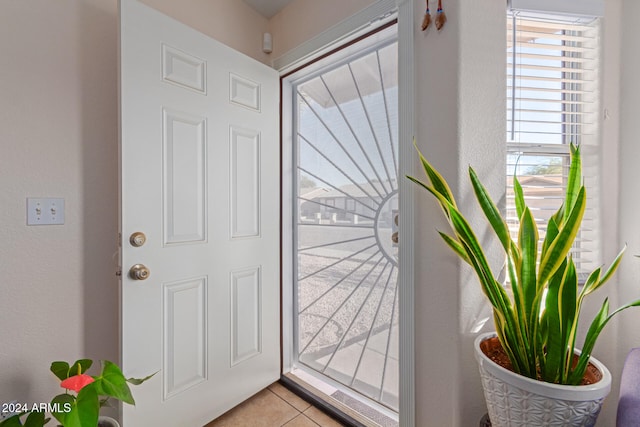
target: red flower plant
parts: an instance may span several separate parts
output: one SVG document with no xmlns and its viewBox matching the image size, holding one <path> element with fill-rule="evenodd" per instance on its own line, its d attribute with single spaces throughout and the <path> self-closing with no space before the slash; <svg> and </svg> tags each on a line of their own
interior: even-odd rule
<svg viewBox="0 0 640 427">
<path fill-rule="evenodd" d="M 73 390 L 77 393 L 84 387 L 89 384 L 95 381 L 94 378 L 86 374 L 79 374 L 68 378 L 64 380 L 60 384 L 62 388 Z"/>
</svg>

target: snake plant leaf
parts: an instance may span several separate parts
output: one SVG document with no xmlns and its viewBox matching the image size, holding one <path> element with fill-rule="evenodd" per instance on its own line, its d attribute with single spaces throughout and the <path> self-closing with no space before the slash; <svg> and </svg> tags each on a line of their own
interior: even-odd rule
<svg viewBox="0 0 640 427">
<path fill-rule="evenodd" d="M 609 308 L 608 298 L 605 299 L 598 313 L 593 320 L 588 330 L 582 350 L 581 354 L 576 365 L 573 370 L 568 379 L 568 384 L 578 384 L 584 375 L 592 349 L 600 332 L 606 323 L 606 320 L 608 316 Z"/>
<path fill-rule="evenodd" d="M 416 140 L 414 138 L 414 145 L 419 155 L 419 157 L 425 173 L 429 179 L 435 190 L 441 194 L 455 207 L 456 205 L 453 195 L 447 182 L 442 176 L 426 159 L 420 151 L 417 146 Z"/>
<path fill-rule="evenodd" d="M 579 360 L 569 378 L 568 384 L 579 384 L 586 370 L 590 356 L 599 335 L 608 322 L 617 314 L 626 309 L 640 306 L 640 299 L 623 305 L 610 314 L 608 314 L 609 308 L 608 297 L 604 302 L 599 312 L 594 319 L 587 333 Z"/>
<path fill-rule="evenodd" d="M 564 349 L 562 341 L 562 331 L 560 290 L 566 267 L 566 259 L 549 281 L 548 289 L 545 302 L 545 309 L 547 324 L 548 337 L 546 343 L 546 363 L 545 370 L 542 374 L 544 381 L 555 383 L 560 380 L 559 374 L 564 354 Z"/>
<path fill-rule="evenodd" d="M 547 252 L 540 262 L 539 270 L 538 281 L 543 283 L 547 281 L 549 278 L 565 260 L 568 253 L 572 246 L 580 226 L 586 205 L 585 187 L 581 187 L 574 206 L 567 220 L 563 225 L 558 234 L 549 247 Z"/>
<path fill-rule="evenodd" d="M 581 293 L 585 296 L 593 292 L 599 288 L 611 278 L 617 269 L 619 265 L 626 250 L 626 244 L 616 257 L 613 262 L 607 270 L 604 275 L 600 280 L 593 284 L 589 286 L 585 285 Z M 599 267 L 596 271 L 600 271 Z"/>
<path fill-rule="evenodd" d="M 494 278 L 489 265 L 478 241 L 470 226 L 466 220 L 453 206 L 450 210 L 451 218 L 451 223 L 466 252 L 476 271 L 486 295 L 489 297 L 493 306 L 503 310 L 505 309 L 505 301 L 509 299 L 501 285 L 496 287 Z"/>
<path fill-rule="evenodd" d="M 560 383 L 566 382 L 573 357 L 573 352 L 575 344 L 574 327 L 574 323 L 577 322 L 577 315 L 576 310 L 577 306 L 578 280 L 575 264 L 570 256 L 560 288 L 559 301 L 561 329 L 561 341 L 565 350 L 561 363 L 560 376 Z"/>
<path fill-rule="evenodd" d="M 449 212 L 447 206 L 447 199 L 441 194 L 427 184 L 423 182 L 416 178 L 409 176 L 405 176 L 410 180 L 429 192 L 437 198 L 446 218 L 449 219 Z"/>
<path fill-rule="evenodd" d="M 494 309 L 493 311 L 494 317 L 494 325 L 496 325 L 496 331 L 500 342 L 504 350 L 512 364 L 512 366 L 515 372 L 522 373 L 524 369 L 523 366 L 523 360 L 511 344 L 517 342 L 513 336 L 514 331 L 508 328 L 504 313 Z"/>
<path fill-rule="evenodd" d="M 577 364 L 573 366 L 573 355 L 583 300 L 610 279 L 620 264 L 623 250 L 604 273 L 602 268 L 598 268 L 589 275 L 583 288 L 579 293 L 577 268 L 570 253 L 582 221 L 586 205 L 586 191 L 581 182 L 580 148 L 571 144 L 571 163 L 565 196 L 561 205 L 548 221 L 540 253 L 538 229 L 531 210 L 527 207 L 522 187 L 517 177 L 513 178 L 517 214 L 520 222 L 517 241 L 512 238 L 507 224 L 474 170 L 470 166 L 469 173 L 474 193 L 489 224 L 497 236 L 505 252 L 507 271 L 514 299 L 509 297 L 502 283 L 497 281 L 490 267 L 482 246 L 469 222 L 459 210 L 446 180 L 420 153 L 420 160 L 430 184 L 411 177 L 407 177 L 437 199 L 453 232 L 449 234 L 439 232 L 441 237 L 451 249 L 474 269 L 482 290 L 493 307 L 493 317 L 498 337 L 516 372 L 527 377 L 565 384 L 576 384 L 581 381 L 596 340 L 605 325 L 617 313 L 626 308 L 640 305 L 640 300 L 624 305 L 609 316 L 609 302 L 605 300 L 601 309 L 589 328 Z"/>
<path fill-rule="evenodd" d="M 514 174 L 513 181 L 516 211 L 518 218 L 521 218 L 524 211 L 525 203 L 523 190 L 521 185 L 519 181 Z"/>
<path fill-rule="evenodd" d="M 536 278 L 538 231 L 532 214 L 529 208 L 526 206 L 524 212 L 521 218 L 518 240 L 520 249 L 522 254 L 522 261 L 518 272 L 520 280 L 518 284 L 522 291 L 523 302 L 525 318 L 529 322 L 532 316 L 533 303 L 537 293 Z"/>
<path fill-rule="evenodd" d="M 552 216 L 549 220 L 547 224 L 547 228 L 540 255 L 540 259 L 543 259 L 546 255 L 551 244 L 557 236 L 559 232 L 559 228 L 554 216 Z"/>
<path fill-rule="evenodd" d="M 471 262 L 466 253 L 462 245 L 456 240 L 450 236 L 442 232 L 438 232 L 447 245 L 459 256 L 463 259 L 466 263 L 471 264 Z"/>
<path fill-rule="evenodd" d="M 580 296 L 582 298 L 592 292 L 597 285 L 601 282 L 601 274 L 602 268 L 598 266 L 598 268 L 591 272 L 584 284 Z"/>
<path fill-rule="evenodd" d="M 498 209 L 490 197 L 485 187 L 481 183 L 476 173 L 473 168 L 469 167 L 469 173 L 471 182 L 477 199 L 487 219 L 494 230 L 506 252 L 510 250 L 511 237 L 506 222 L 502 217 Z"/>
<path fill-rule="evenodd" d="M 572 143 L 570 145 L 571 157 L 571 161 L 567 183 L 566 187 L 565 200 L 564 204 L 565 208 L 563 218 L 563 223 L 566 223 L 578 196 L 581 186 L 581 161 L 580 148 Z"/>
</svg>

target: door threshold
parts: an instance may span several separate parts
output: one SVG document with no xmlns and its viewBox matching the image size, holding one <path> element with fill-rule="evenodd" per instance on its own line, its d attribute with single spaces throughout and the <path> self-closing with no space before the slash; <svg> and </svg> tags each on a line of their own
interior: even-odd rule
<svg viewBox="0 0 640 427">
<path fill-rule="evenodd" d="M 397 415 L 388 410 L 376 407 L 377 405 L 369 404 L 362 399 L 358 399 L 351 395 L 311 375 L 300 369 L 295 369 L 294 372 L 283 374 L 280 379 L 281 383 L 286 387 L 344 424 L 353 427 L 399 427 Z"/>
</svg>

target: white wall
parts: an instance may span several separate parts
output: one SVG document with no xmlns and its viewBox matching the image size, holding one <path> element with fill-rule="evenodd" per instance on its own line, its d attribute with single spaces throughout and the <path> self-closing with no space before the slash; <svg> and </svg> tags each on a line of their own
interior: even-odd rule
<svg viewBox="0 0 640 427">
<path fill-rule="evenodd" d="M 262 34 L 268 31 L 269 21 L 241 0 L 140 0 L 143 2 L 169 16 L 188 25 L 205 34 L 247 55 L 264 63 L 269 63 L 271 56 L 262 52 Z"/>
<path fill-rule="evenodd" d="M 302 0 L 294 0 L 269 20 L 269 30 L 272 34 L 273 40 L 273 50 L 271 57 L 275 59 L 304 42 L 312 38 L 346 18 L 354 14 L 375 2 L 375 0 L 324 0 L 320 1 Z"/>
<path fill-rule="evenodd" d="M 505 163 L 505 64 L 504 60 L 505 32 L 505 9 L 503 0 L 491 0 L 480 2 L 447 2 L 444 8 L 449 20 L 439 33 L 432 27 L 422 34 L 417 27 L 424 13 L 422 1 L 415 1 L 416 41 L 415 49 L 416 69 L 416 104 L 417 138 L 420 149 L 444 175 L 452 187 L 462 211 L 478 218 L 478 209 L 469 184 L 467 167 L 472 164 L 492 195 L 502 195 L 505 184 L 504 168 L 494 166 Z M 468 268 L 464 268 L 437 235 L 436 230 L 449 230 L 434 199 L 418 189 L 417 196 L 416 257 L 416 389 L 417 425 L 467 426 L 476 425 L 486 411 L 472 348 L 475 331 L 489 314 L 478 284 Z M 501 266 L 502 256 L 493 244 L 489 255 L 494 265 Z M 474 224 L 480 231 L 479 238 L 486 241 L 486 225 L 480 220 Z"/>
<path fill-rule="evenodd" d="M 117 285 L 112 255 L 116 248 L 117 218 L 117 177 L 116 0 L 69 0 L 65 2 L 4 0 L 0 17 L 0 51 L 5 59 L 0 70 L 0 222 L 0 273 L 0 400 L 41 401 L 59 390 L 48 370 L 50 360 L 80 357 L 117 358 Z M 504 119 L 504 0 L 445 2 L 449 22 L 441 32 L 416 30 L 424 13 L 422 0 L 412 0 L 415 7 L 416 47 L 416 134 L 420 147 L 447 177 L 466 212 L 476 209 L 468 183 L 466 167 L 472 163 L 493 194 L 500 194 L 504 185 L 503 161 Z M 433 200 L 418 191 L 416 297 L 417 425 L 467 426 L 476 424 L 484 410 L 477 371 L 471 348 L 476 322 L 488 314 L 475 281 L 440 241 L 434 229 L 447 229 Z M 640 157 L 640 122 L 635 118 L 640 108 L 640 37 L 635 29 L 640 6 L 637 0 L 608 0 L 605 60 L 605 107 L 610 109 L 612 121 L 605 122 L 605 138 L 613 147 L 603 160 L 609 171 L 617 167 L 617 129 L 620 133 L 620 209 L 607 207 L 607 230 L 619 230 L 619 239 L 605 240 L 605 262 L 623 241 L 630 245 L 620 276 L 622 301 L 639 295 L 640 261 L 630 255 L 640 254 L 640 197 L 636 197 L 637 161 Z M 236 24 L 224 27 L 228 17 L 205 2 L 196 0 L 178 10 L 168 0 L 144 0 L 150 5 L 168 11 L 205 32 L 218 31 L 227 44 L 267 63 L 258 48 L 265 23 L 240 7 L 229 11 Z M 372 2 L 361 0 L 351 9 L 337 1 L 328 15 L 306 13 L 302 8 L 309 0 L 297 0 L 267 27 L 274 33 L 274 56 L 299 44 Z M 616 379 L 619 360 L 612 353 L 626 354 L 627 349 L 640 344 L 640 309 L 619 318 L 619 337 L 612 328 L 596 348 L 596 356 L 608 363 Z M 31 196 L 65 197 L 68 215 L 64 226 L 32 227 L 25 226 L 25 198 Z M 617 396 L 613 392 L 598 425 L 612 425 Z M 608 206 L 617 204 L 615 175 L 606 174 Z M 621 68 L 623 94 L 618 104 L 617 65 Z M 291 18 L 299 28 L 291 33 L 283 28 Z M 228 0 L 228 8 L 243 2 Z M 251 25 L 238 25 L 244 16 Z M 624 58 L 617 54 L 620 39 Z"/>
<path fill-rule="evenodd" d="M 48 367 L 53 360 L 74 360 L 81 357 L 117 359 L 117 285 L 112 254 L 116 251 L 117 193 L 116 2 L 100 0 L 53 2 L 45 0 L 8 0 L 3 2 L 0 17 L 0 51 L 3 57 L 0 78 L 0 254 L 0 403 L 15 398 L 22 402 L 46 402 L 61 391 Z M 65 197 L 67 222 L 61 226 L 26 226 L 26 197 Z"/>
<path fill-rule="evenodd" d="M 493 195 L 503 194 L 504 176 L 505 100 L 504 96 L 505 66 L 505 17 L 503 0 L 493 0 L 486 2 L 446 2 L 445 7 L 449 20 L 440 34 L 432 28 L 425 33 L 416 32 L 416 104 L 417 136 L 421 150 L 439 167 L 462 202 L 462 212 L 479 211 L 468 186 L 467 164 L 473 165 Z M 472 348 L 476 327 L 489 313 L 475 278 L 466 266 L 462 267 L 435 234 L 435 229 L 447 229 L 433 200 L 425 195 L 418 199 L 417 218 L 421 218 L 417 231 L 416 264 L 416 357 L 417 425 L 467 426 L 476 424 L 485 410 Z M 620 157 L 622 193 L 634 194 L 640 145 L 635 142 L 640 130 L 634 117 L 640 106 L 640 85 L 636 77 L 640 75 L 639 42 L 634 18 L 640 16 L 640 4 L 633 0 L 608 0 L 603 29 L 602 104 L 609 114 L 603 124 L 603 214 L 604 260 L 607 266 L 625 241 L 629 243 L 628 255 L 640 253 L 640 226 L 636 213 L 640 207 L 640 197 L 618 198 L 617 166 Z M 607 365 L 613 374 L 613 389 L 601 414 L 598 425 L 614 426 L 621 364 L 628 348 L 640 345 L 640 334 L 637 327 L 640 311 L 627 312 L 607 327 L 593 354 Z M 640 297 L 639 277 L 640 261 L 627 255 L 619 281 L 622 288 L 622 301 Z M 609 296 L 613 306 L 617 306 L 618 294 L 615 283 L 592 297 L 585 307 L 581 326 L 583 334 L 603 299 Z M 415 1 L 416 27 L 423 14 L 422 1 Z M 502 256 L 495 246 L 491 256 L 495 265 L 500 266 Z M 481 239 L 493 238 L 492 233 L 481 233 Z M 618 82 L 622 52 L 622 80 Z M 484 329 L 494 329 L 490 319 Z M 619 209 L 621 220 L 620 224 L 615 220 Z M 620 121 L 622 126 L 620 143 L 618 137 Z M 624 88 L 620 107 L 620 87 Z M 622 152 L 618 158 L 618 143 Z"/>
<path fill-rule="evenodd" d="M 118 360 L 118 309 L 115 252 L 117 248 L 118 179 L 117 78 L 117 0 L 70 0 L 53 2 L 49 0 L 4 0 L 0 17 L 0 52 L 3 58 L 0 72 L 0 243 L 0 401 L 47 402 L 61 390 L 48 368 L 53 360 L 73 360 L 83 357 Z M 268 22 L 239 0 L 164 2 L 160 0 L 146 0 L 150 4 L 168 12 L 258 60 L 267 61 L 268 57 L 261 52 L 261 37 Z M 66 223 L 62 226 L 26 227 L 26 197 L 64 197 L 66 204 Z"/>
<path fill-rule="evenodd" d="M 620 188 L 620 201 L 618 217 L 620 223 L 619 242 L 628 244 L 627 254 L 619 275 L 620 301 L 625 302 L 640 298 L 640 259 L 633 256 L 640 254 L 640 195 L 638 191 L 638 163 L 640 159 L 640 121 L 638 117 L 640 113 L 640 54 L 640 33 L 637 28 L 637 21 L 640 16 L 640 3 L 636 0 L 622 0 L 621 40 L 622 38 L 620 87 L 622 88 L 620 100 L 620 159 L 619 166 Z M 632 347 L 640 347 L 640 309 L 629 309 L 635 311 L 623 313 L 620 320 L 620 338 L 618 342 L 619 356 L 621 361 Z"/>
</svg>

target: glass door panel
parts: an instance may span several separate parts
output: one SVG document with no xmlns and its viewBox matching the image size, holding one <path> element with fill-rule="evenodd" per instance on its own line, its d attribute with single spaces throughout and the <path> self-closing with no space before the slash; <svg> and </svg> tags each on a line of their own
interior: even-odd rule
<svg viewBox="0 0 640 427">
<path fill-rule="evenodd" d="M 295 157 L 297 189 L 295 244 L 297 258 L 294 262 L 296 271 L 296 346 L 298 363 L 394 411 L 398 410 L 398 295 L 397 288 L 398 266 L 397 230 L 398 212 L 398 122 L 397 47 L 394 27 L 384 30 L 388 34 L 347 58 L 343 58 L 294 84 L 295 128 Z"/>
</svg>

